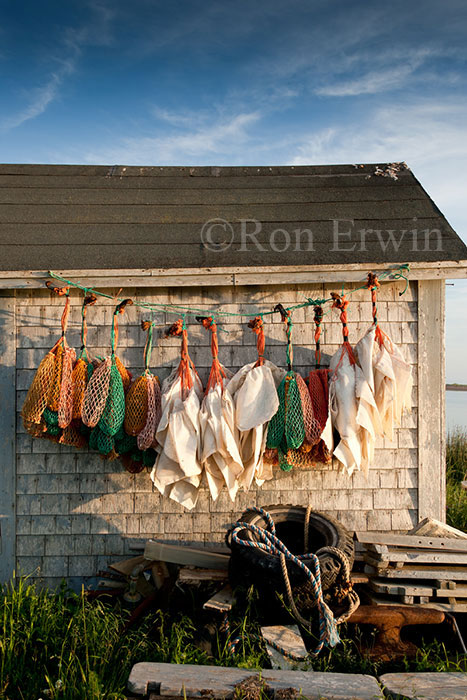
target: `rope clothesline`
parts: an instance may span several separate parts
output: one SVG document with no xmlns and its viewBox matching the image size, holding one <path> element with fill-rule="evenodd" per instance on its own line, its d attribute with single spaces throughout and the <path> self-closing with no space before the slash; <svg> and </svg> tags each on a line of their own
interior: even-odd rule
<svg viewBox="0 0 467 700">
<path fill-rule="evenodd" d="M 165 312 L 185 316 L 199 316 L 199 315 L 215 317 L 264 317 L 276 313 L 276 309 L 269 311 L 246 313 L 231 312 L 220 309 L 209 309 L 170 303 L 154 303 L 132 300 L 133 305 L 143 308 L 151 312 Z M 90 294 L 103 297 L 118 302 L 126 301 L 125 297 L 114 296 L 65 278 L 52 271 L 48 271 L 50 277 L 63 283 L 67 286 L 82 290 L 85 295 Z M 378 280 L 394 281 L 395 280 L 404 279 L 406 283 L 404 290 L 398 293 L 400 297 L 406 292 L 409 282 L 407 275 L 410 271 L 409 264 L 404 264 L 394 268 L 389 268 L 378 275 Z M 318 299 L 306 298 L 305 302 L 286 307 L 285 310 L 291 314 L 296 310 L 312 306 L 320 306 L 334 302 L 334 297 Z M 366 283 L 356 288 L 350 290 L 345 294 L 348 296 L 358 291 L 369 288 Z M 344 286 L 342 282 L 342 296 L 344 293 Z M 331 309 L 323 314 L 325 315 L 329 313 Z"/>
</svg>

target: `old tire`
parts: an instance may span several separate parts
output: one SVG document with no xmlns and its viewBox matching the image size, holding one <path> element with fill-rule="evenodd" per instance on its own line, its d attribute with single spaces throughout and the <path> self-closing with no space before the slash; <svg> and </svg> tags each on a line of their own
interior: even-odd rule
<svg viewBox="0 0 467 700">
<path fill-rule="evenodd" d="M 341 569 L 340 561 L 330 553 L 318 551 L 324 547 L 334 547 L 340 549 L 347 556 L 351 569 L 354 561 L 354 547 L 352 534 L 334 518 L 317 511 L 311 511 L 309 523 L 309 552 L 317 553 L 320 562 L 321 578 L 323 592 L 332 587 Z M 258 548 L 240 545 L 233 541 L 229 541 L 232 552 L 230 566 L 230 577 L 235 586 L 244 583 L 262 584 L 266 582 L 276 585 L 283 580 L 279 556 L 264 551 Z M 275 522 L 277 537 L 282 540 L 288 549 L 295 554 L 304 554 L 304 527 L 306 508 L 292 505 L 276 505 L 265 508 Z M 267 526 L 260 513 L 246 511 L 238 520 L 263 528 Z M 298 567 L 289 564 L 288 569 L 291 586 L 300 586 L 304 581 L 304 576 Z M 256 536 L 244 528 L 239 534 L 239 538 L 252 541 Z M 304 564 L 311 563 L 311 559 L 304 559 Z"/>
</svg>

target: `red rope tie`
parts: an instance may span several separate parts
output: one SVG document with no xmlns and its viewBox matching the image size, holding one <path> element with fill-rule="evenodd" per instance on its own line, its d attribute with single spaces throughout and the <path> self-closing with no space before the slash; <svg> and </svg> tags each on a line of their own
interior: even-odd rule
<svg viewBox="0 0 467 700">
<path fill-rule="evenodd" d="M 180 318 L 170 326 L 164 337 L 174 337 L 181 336 L 181 346 L 180 355 L 181 357 L 177 372 L 181 380 L 181 386 L 183 395 L 185 395 L 193 388 L 193 378 L 190 369 L 196 374 L 196 370 L 188 352 L 188 337 L 186 328 L 183 319 Z"/>
<path fill-rule="evenodd" d="M 384 334 L 381 330 L 378 324 L 377 313 L 377 292 L 380 287 L 380 283 L 379 282 L 376 274 L 369 272 L 367 282 L 367 287 L 371 292 L 372 309 L 373 323 L 375 327 L 375 341 L 377 341 L 380 346 L 384 343 Z"/>
<path fill-rule="evenodd" d="M 265 339 L 263 319 L 258 316 L 248 322 L 248 326 L 257 336 L 257 346 L 258 358 L 255 367 L 260 366 L 264 364 Z"/>
<path fill-rule="evenodd" d="M 315 306 L 314 316 L 315 330 L 314 336 L 316 348 L 315 351 L 315 359 L 316 367 L 319 368 L 321 361 L 320 339 L 321 333 L 321 325 L 324 313 L 321 306 Z"/>
<path fill-rule="evenodd" d="M 204 328 L 205 328 L 211 332 L 211 351 L 213 359 L 210 373 L 205 393 L 207 394 L 209 390 L 219 384 L 223 391 L 223 381 L 226 377 L 225 373 L 218 359 L 218 346 L 217 325 L 211 316 L 200 319 L 200 320 Z"/>
<path fill-rule="evenodd" d="M 340 319 L 342 324 L 343 340 L 343 353 L 336 369 L 336 371 L 343 357 L 344 351 L 348 353 L 349 360 L 351 364 L 356 364 L 356 360 L 352 349 L 348 339 L 349 331 L 347 323 L 348 320 L 347 315 L 347 308 L 349 304 L 349 300 L 345 297 L 345 293 L 342 297 L 339 294 L 332 292 L 331 296 L 334 301 L 331 308 L 337 308 L 340 312 Z"/>
</svg>

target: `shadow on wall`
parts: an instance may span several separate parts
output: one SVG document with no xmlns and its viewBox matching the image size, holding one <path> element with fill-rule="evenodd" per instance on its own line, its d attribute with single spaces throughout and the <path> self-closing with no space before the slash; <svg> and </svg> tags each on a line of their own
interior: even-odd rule
<svg viewBox="0 0 467 700">
<path fill-rule="evenodd" d="M 257 503 L 274 503 L 276 499 L 270 483 L 267 493 L 254 488 L 247 493 L 240 493 L 233 505 L 225 490 L 214 504 L 204 483 L 201 488 L 197 507 L 191 513 L 169 499 L 162 497 L 154 487 L 146 469 L 137 475 L 126 472 L 119 460 L 105 461 L 95 453 L 32 438 L 25 433 L 19 416 L 17 454 L 17 572 L 32 576 L 45 585 L 56 586 L 64 577 L 73 589 L 96 585 L 100 574 L 112 561 L 138 555 L 134 547 L 142 547 L 150 537 L 159 537 L 171 542 L 188 541 L 208 546 L 222 543 L 227 529 L 246 508 Z M 314 361 L 314 350 L 298 346 L 294 349 L 296 366 L 311 368 Z M 232 371 L 239 369 L 228 364 L 229 346 L 236 341 L 229 340 L 221 346 L 220 357 Z M 162 379 L 170 373 L 174 363 L 168 363 L 156 370 Z M 203 381 L 207 380 L 209 366 L 199 369 Z M 250 361 L 254 361 L 256 353 L 254 346 L 248 346 Z M 207 359 L 206 366 L 210 361 L 209 346 L 202 346 Z M 285 345 L 277 347 L 286 360 Z M 328 364 L 329 356 L 323 355 L 323 364 Z M 281 471 L 277 478 L 286 478 L 287 474 Z"/>
</svg>

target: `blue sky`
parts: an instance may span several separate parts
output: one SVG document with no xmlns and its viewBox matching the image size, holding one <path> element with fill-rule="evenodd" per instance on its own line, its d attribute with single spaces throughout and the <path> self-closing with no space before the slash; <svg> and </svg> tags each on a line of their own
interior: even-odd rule
<svg viewBox="0 0 467 700">
<path fill-rule="evenodd" d="M 0 158 L 2 162 L 219 165 L 304 164 L 406 161 L 460 235 L 467 240 L 466 194 L 467 190 L 467 5 L 464 0 L 424 0 L 377 2 L 354 0 L 182 1 L 124 0 L 40 2 L 4 0 L 0 8 Z M 448 288 L 447 349 L 447 379 L 467 382 L 465 311 L 467 304 L 467 283 L 459 282 Z"/>
</svg>

